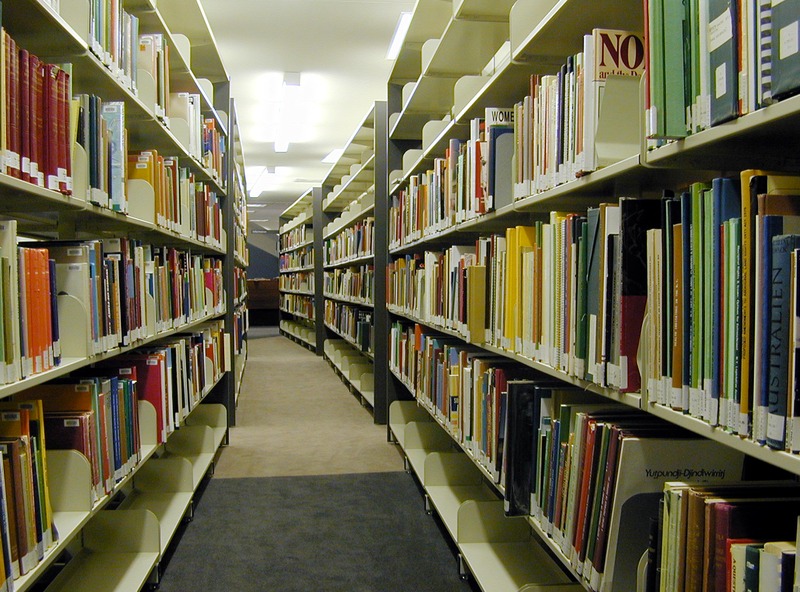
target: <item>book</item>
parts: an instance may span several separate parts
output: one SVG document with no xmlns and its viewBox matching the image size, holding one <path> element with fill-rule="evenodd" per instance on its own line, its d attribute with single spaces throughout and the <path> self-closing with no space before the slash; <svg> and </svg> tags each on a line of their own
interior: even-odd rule
<svg viewBox="0 0 800 592">
<path fill-rule="evenodd" d="M 771 96 L 776 99 L 780 99 L 795 93 L 800 85 L 800 53 L 797 23 L 800 18 L 800 8 L 793 2 L 777 2 L 773 0 L 771 14 L 772 47 L 770 68 L 771 80 Z"/>
<path fill-rule="evenodd" d="M 619 201 L 619 231 L 621 252 L 618 260 L 621 295 L 619 325 L 620 332 L 618 386 L 622 392 L 639 392 L 641 385 L 641 378 L 637 362 L 640 336 L 644 315 L 647 293 L 646 279 L 647 275 L 646 254 L 646 231 L 659 225 L 660 202 L 656 200 L 629 198 L 622 197 Z"/>
<path fill-rule="evenodd" d="M 512 179 L 511 165 L 514 147 L 514 109 L 508 108 L 486 108 L 485 113 L 486 162 L 483 169 L 486 175 L 486 211 L 496 210 L 511 204 L 513 200 Z"/>
<path fill-rule="evenodd" d="M 706 47 L 710 61 L 710 78 L 711 84 L 710 119 L 713 126 L 737 117 L 739 113 L 739 37 L 737 30 L 739 3 L 729 0 L 706 0 L 708 15 L 708 30 Z"/>
<path fill-rule="evenodd" d="M 800 247 L 800 235 L 791 234 L 772 237 L 772 269 L 770 273 L 771 283 L 769 364 L 768 375 L 768 401 L 766 435 L 766 441 L 769 447 L 784 450 L 786 442 L 786 426 L 789 388 L 788 359 L 791 346 L 788 341 L 790 318 L 790 253 Z"/>
<path fill-rule="evenodd" d="M 587 53 L 588 40 L 584 44 L 585 62 L 586 66 L 583 103 L 583 116 L 584 152 L 583 172 L 593 171 L 599 166 L 595 143 L 600 114 L 608 107 L 603 104 L 604 89 L 609 76 L 627 76 L 640 77 L 644 69 L 645 59 L 645 50 L 642 35 L 636 32 L 612 29 L 594 28 L 591 34 L 591 54 Z"/>
<path fill-rule="evenodd" d="M 125 115 L 125 103 L 120 101 L 113 101 L 102 104 L 101 116 L 106 123 L 109 135 L 108 155 L 110 174 L 108 186 L 109 190 L 109 203 L 112 210 L 125 213 L 128 209 L 125 182 L 126 181 L 127 149 Z"/>
</svg>

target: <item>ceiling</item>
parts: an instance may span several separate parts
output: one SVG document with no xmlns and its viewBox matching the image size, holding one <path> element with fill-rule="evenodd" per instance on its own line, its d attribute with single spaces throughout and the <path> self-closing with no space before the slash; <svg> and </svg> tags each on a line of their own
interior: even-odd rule
<svg viewBox="0 0 800 592">
<path fill-rule="evenodd" d="M 250 203 L 266 205 L 250 210 L 251 221 L 269 230 L 277 230 L 279 214 L 309 188 L 320 183 L 332 165 L 321 162 L 333 149 L 342 148 L 369 111 L 372 102 L 386 98 L 386 85 L 393 62 L 385 57 L 401 12 L 413 10 L 414 0 L 201 0 L 224 63 L 231 78 L 231 94 L 235 99 L 247 167 L 270 166 L 266 189 L 257 197 L 250 197 Z M 275 98 L 280 96 L 285 73 L 300 74 L 300 89 L 286 87 L 293 93 L 281 108 Z M 275 153 L 276 127 L 282 126 L 289 143 L 288 152 Z"/>
</svg>

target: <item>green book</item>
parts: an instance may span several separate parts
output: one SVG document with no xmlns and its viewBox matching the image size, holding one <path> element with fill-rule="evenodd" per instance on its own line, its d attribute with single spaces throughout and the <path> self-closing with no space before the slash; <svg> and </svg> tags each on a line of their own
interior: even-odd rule
<svg viewBox="0 0 800 592">
<path fill-rule="evenodd" d="M 668 0 L 663 2 L 663 12 L 664 34 L 663 46 L 664 58 L 663 63 L 665 102 L 664 109 L 664 138 L 680 138 L 687 136 L 686 97 L 686 90 L 687 82 L 685 78 L 684 53 L 685 23 L 686 13 L 682 3 Z"/>
<path fill-rule="evenodd" d="M 706 276 L 705 271 L 705 192 L 710 190 L 710 185 L 702 183 L 693 183 L 690 188 L 691 192 L 691 222 L 690 231 L 691 243 L 690 252 L 691 264 L 689 281 L 691 298 L 690 331 L 691 346 L 689 351 L 690 361 L 690 400 L 689 413 L 696 417 L 704 417 L 705 402 L 704 389 L 704 363 L 707 338 L 705 331 L 705 303 L 704 293 L 707 287 L 705 283 Z"/>
<path fill-rule="evenodd" d="M 713 374 L 718 371 L 713 360 L 714 349 L 711 341 L 716 338 L 712 330 L 713 318 L 713 286 L 717 285 L 718 279 L 714 277 L 714 243 L 719 237 L 720 229 L 714 227 L 714 194 L 710 187 L 703 191 L 702 201 L 703 207 L 703 250 L 702 254 L 703 264 L 703 292 L 702 296 L 703 304 L 703 331 L 705 338 L 702 343 L 703 347 L 702 373 L 700 377 L 705 400 L 703 418 L 712 425 L 716 425 L 715 406 L 711 405 Z"/>
</svg>

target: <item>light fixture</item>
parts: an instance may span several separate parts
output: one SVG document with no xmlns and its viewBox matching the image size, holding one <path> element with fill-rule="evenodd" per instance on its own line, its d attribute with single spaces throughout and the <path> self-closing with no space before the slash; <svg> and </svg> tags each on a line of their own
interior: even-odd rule
<svg viewBox="0 0 800 592">
<path fill-rule="evenodd" d="M 336 163 L 341 157 L 344 151 L 344 148 L 338 148 L 333 150 L 326 156 L 322 160 L 323 163 L 332 164 Z"/>
<path fill-rule="evenodd" d="M 410 25 L 412 14 L 409 12 L 401 12 L 388 50 L 386 55 L 386 59 L 393 60 L 397 58 Z"/>
<path fill-rule="evenodd" d="M 288 151 L 289 145 L 290 125 L 293 123 L 291 114 L 293 110 L 300 102 L 302 97 L 301 82 L 301 72 L 285 72 L 283 75 L 283 82 L 281 88 L 280 107 L 279 105 L 280 115 L 277 122 L 277 127 L 274 144 L 274 151 L 277 153 L 284 153 Z"/>
<path fill-rule="evenodd" d="M 267 185 L 275 174 L 275 167 L 266 166 L 260 167 L 255 166 L 253 167 L 246 167 L 246 175 L 249 188 L 249 197 L 254 198 L 258 197 L 266 188 Z M 257 204 L 255 207 L 259 207 Z"/>
</svg>

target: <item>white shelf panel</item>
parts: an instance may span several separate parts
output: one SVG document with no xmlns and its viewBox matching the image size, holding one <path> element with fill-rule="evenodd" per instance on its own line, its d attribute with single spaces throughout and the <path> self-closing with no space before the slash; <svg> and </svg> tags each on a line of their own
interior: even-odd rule
<svg viewBox="0 0 800 592">
<path fill-rule="evenodd" d="M 160 555 L 156 552 L 143 553 L 82 553 L 73 559 L 58 578 L 47 588 L 49 592 L 73 592 L 77 590 L 84 592 L 128 592 L 140 590 L 146 582 L 150 573 L 156 566 Z"/>
<path fill-rule="evenodd" d="M 430 485 L 425 488 L 437 513 L 453 538 L 457 537 L 457 522 L 458 510 L 462 503 L 469 500 L 491 501 L 497 499 L 497 494 L 484 485 Z"/>
<path fill-rule="evenodd" d="M 549 562 L 552 566 L 552 560 L 546 559 L 544 552 L 534 541 L 524 542 L 465 543 L 459 544 L 459 549 L 470 571 L 482 590 L 496 592 L 516 592 L 525 585 L 539 581 L 544 585 L 567 584 L 564 580 L 553 582 L 545 581 L 553 574 L 552 570 L 542 570 L 541 566 Z M 566 589 L 578 591 L 584 588 L 579 584 L 572 584 Z"/>
<path fill-rule="evenodd" d="M 341 211 L 347 204 L 367 190 L 369 186 L 374 185 L 374 173 L 375 155 L 373 153 L 368 160 L 361 165 L 357 172 L 350 177 L 335 194 L 330 197 L 326 197 L 323 204 L 323 211 Z"/>
<path fill-rule="evenodd" d="M 161 553 L 165 552 L 170 542 L 191 505 L 193 496 L 193 492 L 148 492 L 133 495 L 132 500 L 124 505 L 125 509 L 140 509 L 152 511 L 158 520 L 160 529 Z"/>
<path fill-rule="evenodd" d="M 508 18 L 509 12 L 515 0 L 453 0 L 453 13 L 455 18 L 468 19 L 497 20 L 507 22 Z"/>
<path fill-rule="evenodd" d="M 391 82 L 401 82 L 418 79 L 420 72 L 420 50 L 423 43 L 428 40 L 440 38 L 444 29 L 453 15 L 453 5 L 452 0 L 417 0 L 412 16 L 412 20 L 405 38 L 400 54 L 396 60 L 389 78 Z"/>
<path fill-rule="evenodd" d="M 534 68 L 541 59 L 556 56 L 563 58 L 583 50 L 583 35 L 591 33 L 591 27 L 642 31 L 643 12 L 640 7 L 633 9 L 622 8 L 617 0 L 518 0 L 512 8 L 509 17 L 509 24 L 512 56 L 515 61 L 526 62 Z"/>
<path fill-rule="evenodd" d="M 508 39 L 509 30 L 508 23 L 504 21 L 485 21 L 459 18 L 451 20 L 439 41 L 435 51 L 423 73 L 423 77 L 443 76 L 452 77 L 479 73 L 504 42 Z"/>
</svg>

